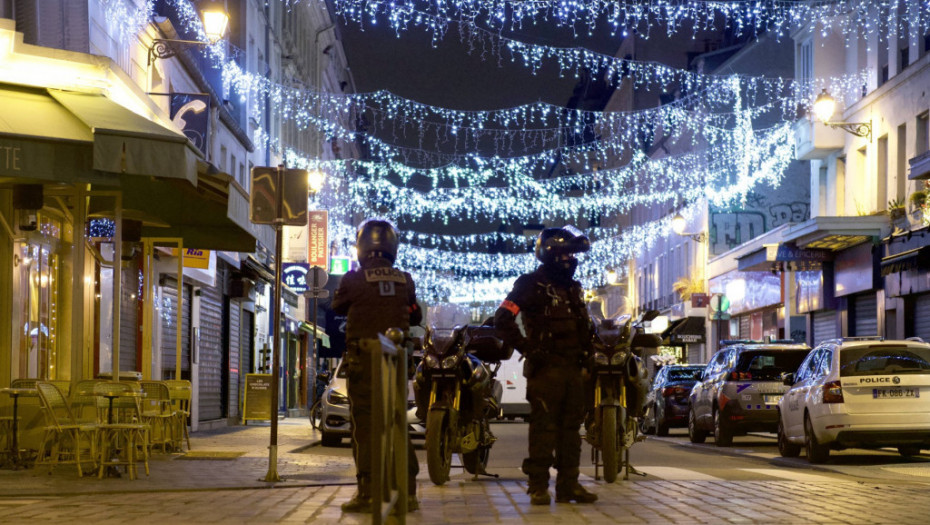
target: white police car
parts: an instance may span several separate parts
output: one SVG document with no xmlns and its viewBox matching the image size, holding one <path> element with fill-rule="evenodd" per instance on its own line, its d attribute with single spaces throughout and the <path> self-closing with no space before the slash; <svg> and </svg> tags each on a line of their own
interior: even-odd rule
<svg viewBox="0 0 930 525">
<path fill-rule="evenodd" d="M 836 339 L 823 342 L 810 353 L 794 374 L 786 374 L 784 381 L 790 387 L 779 404 L 778 446 L 782 457 L 797 457 L 804 446 L 810 463 L 821 463 L 827 461 L 831 449 L 895 447 L 904 456 L 916 455 L 923 449 L 930 449 L 930 345 L 917 338 L 905 340 L 890 340 L 874 337 Z"/>
</svg>

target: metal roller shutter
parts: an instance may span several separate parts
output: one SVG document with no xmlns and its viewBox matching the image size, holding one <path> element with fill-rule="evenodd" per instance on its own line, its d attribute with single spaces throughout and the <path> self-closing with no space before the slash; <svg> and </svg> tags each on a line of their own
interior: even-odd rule
<svg viewBox="0 0 930 525">
<path fill-rule="evenodd" d="M 161 343 L 163 378 L 175 378 L 176 354 L 177 287 L 177 281 L 173 278 L 166 277 L 162 279 L 161 296 Z M 182 378 L 189 377 L 190 365 L 190 331 L 191 309 L 190 299 L 191 294 L 189 285 L 185 285 L 184 290 L 182 308 L 182 328 L 181 347 L 182 355 L 181 364 Z"/>
<path fill-rule="evenodd" d="M 917 297 L 914 306 L 914 323 L 915 336 L 920 337 L 925 341 L 930 342 L 930 294 L 924 294 Z"/>
<path fill-rule="evenodd" d="M 812 313 L 812 341 L 815 346 L 823 341 L 837 338 L 836 323 L 836 313 L 832 310 L 825 310 L 823 311 L 817 311 Z"/>
<path fill-rule="evenodd" d="M 223 340 L 222 296 L 216 287 L 201 287 L 200 292 L 200 325 L 199 358 L 199 417 L 200 421 L 219 419 L 223 417 L 223 374 L 222 370 L 224 353 Z"/>
<path fill-rule="evenodd" d="M 854 319 L 853 320 L 853 336 L 869 336 L 878 335 L 877 310 L 877 303 L 876 294 L 874 292 L 856 296 L 853 300 Z"/>
<path fill-rule="evenodd" d="M 139 276 L 138 265 L 134 260 L 125 268 L 121 269 L 121 286 L 120 290 L 121 302 L 120 306 L 119 367 L 121 371 L 139 371 L 137 356 L 137 345 L 140 327 L 139 320 L 139 302 L 136 295 L 139 289 Z"/>
<path fill-rule="evenodd" d="M 254 350 L 253 345 L 254 335 L 253 331 L 254 323 L 254 313 L 246 310 L 241 311 L 240 323 L 241 359 L 240 364 L 239 385 L 238 392 L 241 400 L 244 393 L 245 384 L 244 379 L 246 374 L 253 373 L 252 366 L 252 354 Z"/>
<path fill-rule="evenodd" d="M 744 315 L 739 318 L 739 339 L 749 339 L 751 336 L 751 315 Z"/>
<path fill-rule="evenodd" d="M 227 298 L 229 315 L 228 320 L 228 335 L 229 339 L 228 352 L 228 396 L 227 405 L 229 408 L 229 417 L 238 416 L 239 399 L 238 394 L 239 377 L 241 373 L 240 366 L 240 356 L 242 352 L 240 318 L 241 307 L 238 301 L 229 301 Z"/>
</svg>

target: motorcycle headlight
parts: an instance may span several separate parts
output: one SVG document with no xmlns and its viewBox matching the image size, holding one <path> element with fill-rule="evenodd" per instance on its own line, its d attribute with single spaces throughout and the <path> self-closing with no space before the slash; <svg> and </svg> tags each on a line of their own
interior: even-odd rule
<svg viewBox="0 0 930 525">
<path fill-rule="evenodd" d="M 442 368 L 446 369 L 450 369 L 455 367 L 459 362 L 459 357 L 457 354 L 453 354 L 446 357 L 442 360 Z"/>
<path fill-rule="evenodd" d="M 427 368 L 439 368 L 439 360 L 435 355 L 431 354 L 427 354 L 424 358 L 424 362 Z"/>
<path fill-rule="evenodd" d="M 624 361 L 625 355 L 624 353 L 620 352 L 613 354 L 610 358 L 610 364 L 613 365 L 622 365 Z"/>
<path fill-rule="evenodd" d="M 329 393 L 329 403 L 333 405 L 348 405 L 349 401 L 348 397 L 334 390 Z"/>
<path fill-rule="evenodd" d="M 599 352 L 595 352 L 593 358 L 595 365 L 600 366 L 605 366 L 609 363 L 607 356 L 603 353 Z"/>
</svg>

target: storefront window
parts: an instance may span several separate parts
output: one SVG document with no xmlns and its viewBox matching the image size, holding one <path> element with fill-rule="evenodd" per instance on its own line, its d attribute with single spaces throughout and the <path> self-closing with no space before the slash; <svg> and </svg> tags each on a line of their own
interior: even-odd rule
<svg viewBox="0 0 930 525">
<path fill-rule="evenodd" d="M 39 214 L 39 228 L 17 245 L 16 272 L 16 294 L 19 306 L 15 321 L 21 327 L 17 334 L 18 351 L 14 353 L 14 375 L 21 378 L 58 379 L 59 350 L 60 284 L 60 260 L 57 252 L 61 227 L 61 221 Z"/>
</svg>

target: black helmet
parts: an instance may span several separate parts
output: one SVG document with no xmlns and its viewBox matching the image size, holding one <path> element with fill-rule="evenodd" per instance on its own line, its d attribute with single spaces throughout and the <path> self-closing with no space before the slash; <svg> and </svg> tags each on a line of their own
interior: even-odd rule
<svg viewBox="0 0 930 525">
<path fill-rule="evenodd" d="M 535 246 L 535 257 L 544 264 L 552 264 L 559 255 L 587 252 L 590 248 L 590 241 L 585 235 L 573 226 L 567 225 L 561 228 L 545 228 L 538 237 Z"/>
<path fill-rule="evenodd" d="M 399 243 L 397 230 L 388 221 L 371 219 L 366 221 L 359 226 L 357 234 L 357 257 L 360 262 L 370 257 L 383 257 L 393 263 L 396 258 Z"/>
</svg>

